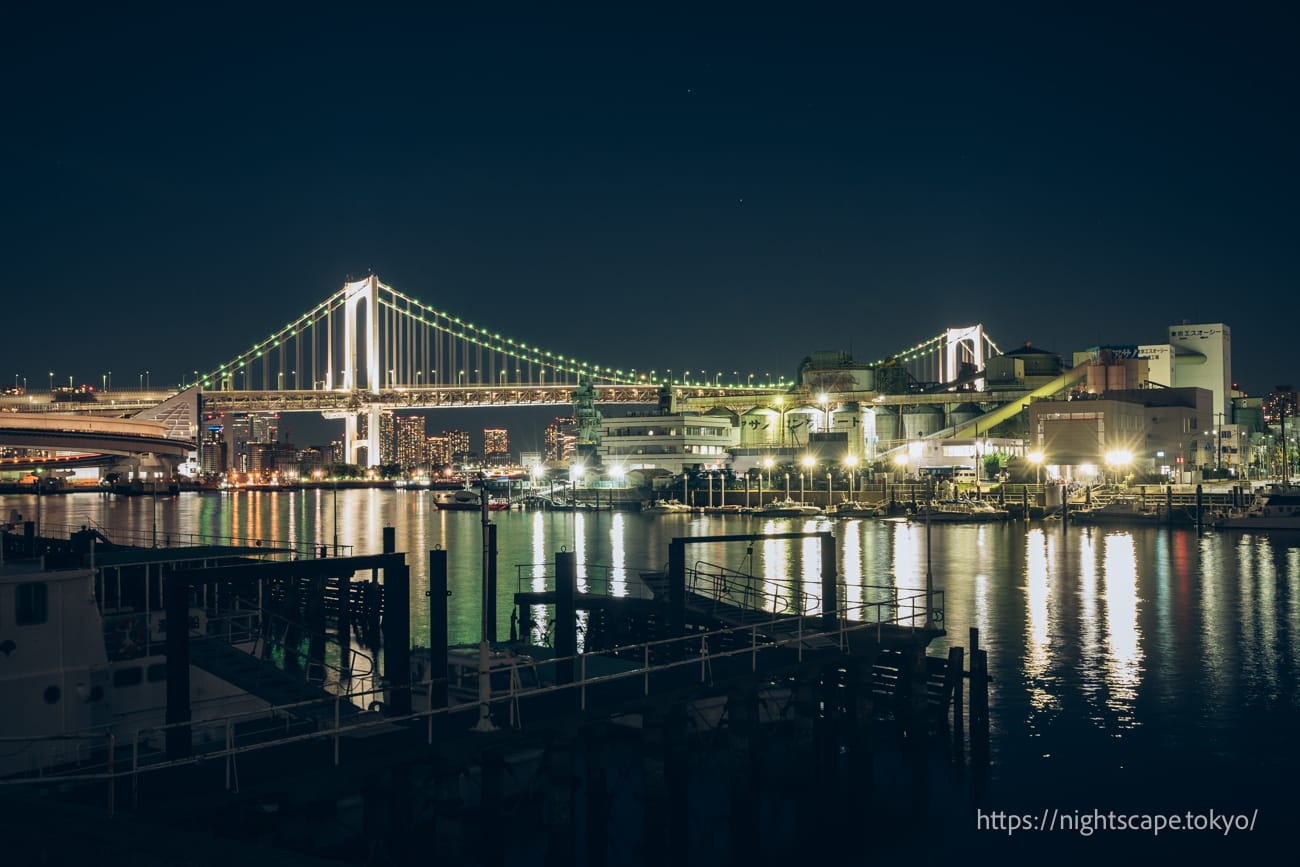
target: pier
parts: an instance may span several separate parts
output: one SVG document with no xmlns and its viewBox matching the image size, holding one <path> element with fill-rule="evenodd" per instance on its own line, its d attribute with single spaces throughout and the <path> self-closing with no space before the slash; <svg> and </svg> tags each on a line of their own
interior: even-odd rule
<svg viewBox="0 0 1300 867">
<path fill-rule="evenodd" d="M 919 798 L 932 757 L 987 759 L 987 677 L 973 639 L 968 676 L 959 648 L 946 658 L 927 657 L 926 647 L 944 633 L 942 592 L 868 588 L 870 597 L 846 605 L 836 576 L 831 533 L 682 537 L 670 542 L 667 571 L 614 580 L 608 572 L 578 593 L 574 554 L 562 551 L 541 575 L 530 565 L 514 597 L 521 629 L 512 642 L 487 641 L 536 667 L 537 683 L 480 691 L 478 701 L 450 701 L 440 665 L 413 682 L 410 656 L 427 643 L 431 660 L 446 655 L 446 550 L 430 552 L 430 634 L 413 641 L 407 607 L 409 572 L 387 529 L 383 554 L 321 558 L 320 551 L 251 546 L 108 550 L 94 537 L 40 541 L 47 552 L 71 559 L 80 545 L 102 606 L 148 610 L 155 598 L 172 624 L 204 614 L 204 629 L 166 633 L 167 720 L 129 736 L 84 742 L 78 761 L 44 768 L 41 776 L 0 779 L 0 797 L 39 797 L 53 819 L 93 806 L 145 825 L 183 847 L 171 828 L 207 833 L 295 854 L 358 863 L 403 863 L 436 850 L 439 860 L 492 864 L 543 854 L 548 863 L 685 863 L 688 854 L 718 849 L 739 858 L 799 844 L 793 829 L 850 816 L 873 801 L 873 778 L 903 779 Z M 685 558 L 696 543 L 755 541 L 822 544 L 822 584 L 811 590 L 767 586 L 741 571 Z M 190 667 L 220 676 L 263 702 L 261 708 L 205 719 L 190 704 Z M 378 612 L 366 609 L 364 586 L 383 589 L 381 629 L 365 639 L 355 623 Z M 755 829 L 756 810 L 788 811 L 792 824 L 779 830 Z"/>
</svg>

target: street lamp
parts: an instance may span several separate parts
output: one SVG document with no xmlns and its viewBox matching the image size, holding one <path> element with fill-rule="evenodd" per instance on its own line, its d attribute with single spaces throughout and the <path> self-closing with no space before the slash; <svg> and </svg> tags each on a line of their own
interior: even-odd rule
<svg viewBox="0 0 1300 867">
<path fill-rule="evenodd" d="M 856 468 L 860 459 L 855 455 L 847 455 L 843 462 L 850 472 L 850 479 L 849 500 L 854 500 L 856 497 Z"/>
<path fill-rule="evenodd" d="M 1036 451 L 1028 453 L 1027 458 L 1036 466 L 1036 484 L 1041 486 L 1041 468 L 1045 457 L 1043 451 Z"/>
<path fill-rule="evenodd" d="M 1119 449 L 1106 452 L 1105 459 L 1106 464 L 1114 469 L 1115 473 L 1115 483 L 1118 487 L 1120 475 L 1132 461 L 1132 453 L 1126 450 Z"/>
<path fill-rule="evenodd" d="M 763 460 L 762 464 L 764 472 L 760 472 L 760 485 L 759 498 L 761 504 L 763 493 L 763 488 L 766 481 L 770 480 L 770 475 L 774 462 L 772 458 L 768 457 Z"/>
<path fill-rule="evenodd" d="M 51 370 L 49 373 L 49 391 L 53 394 L 53 378 L 54 374 Z"/>
</svg>

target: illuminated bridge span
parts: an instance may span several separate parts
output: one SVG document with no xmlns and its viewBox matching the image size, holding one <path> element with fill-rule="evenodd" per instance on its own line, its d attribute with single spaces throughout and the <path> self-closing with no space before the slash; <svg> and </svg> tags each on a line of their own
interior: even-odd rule
<svg viewBox="0 0 1300 867">
<path fill-rule="evenodd" d="M 692 379 L 689 372 L 675 376 L 672 371 L 626 369 L 582 360 L 511 338 L 434 308 L 372 277 L 346 284 L 327 299 L 229 361 L 196 378 L 206 392 L 364 392 L 375 395 L 415 391 L 434 396 L 428 406 L 468 404 L 527 403 L 530 391 L 549 404 L 556 388 L 581 384 L 644 386 L 669 385 L 721 389 L 734 393 L 790 388 L 786 380 L 755 382 L 753 376 L 725 384 L 722 375 Z M 873 366 L 905 368 L 912 382 L 952 382 L 969 369 L 983 369 L 985 359 L 999 350 L 978 325 L 947 330 Z M 491 392 L 463 391 L 487 387 Z"/>
<path fill-rule="evenodd" d="M 912 391 L 973 378 L 996 347 L 979 326 L 949 330 L 874 365 L 849 364 L 850 369 L 806 371 L 802 383 L 741 381 L 738 373 L 725 385 L 720 373 L 712 380 L 626 369 L 581 360 L 508 337 L 432 307 L 370 276 L 347 284 L 317 306 L 227 362 L 197 378 L 207 408 L 219 411 L 318 411 L 345 420 L 344 440 L 349 462 L 355 462 L 359 449 L 359 416 L 368 417 L 368 460 L 379 460 L 379 414 L 386 409 L 420 409 L 571 404 L 590 408 L 594 403 L 656 404 L 664 387 L 691 405 L 754 407 L 796 388 L 839 396 L 895 391 Z M 862 373 L 874 368 L 875 379 Z"/>
</svg>

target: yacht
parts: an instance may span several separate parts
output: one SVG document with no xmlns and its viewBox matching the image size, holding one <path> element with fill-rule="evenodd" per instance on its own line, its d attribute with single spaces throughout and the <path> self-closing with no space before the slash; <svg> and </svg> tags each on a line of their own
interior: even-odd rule
<svg viewBox="0 0 1300 867">
<path fill-rule="evenodd" d="M 755 510 L 754 514 L 761 517 L 805 517 L 822 516 L 822 512 L 819 508 L 807 503 L 787 499 L 775 500 Z"/>
<path fill-rule="evenodd" d="M 675 499 L 669 499 L 665 500 L 661 499 L 654 502 L 653 504 L 643 505 L 641 509 L 641 513 L 652 514 L 675 514 L 692 513 L 695 509 Z"/>
<path fill-rule="evenodd" d="M 1070 509 L 1068 520 L 1081 524 L 1102 524 L 1135 525 L 1162 524 L 1167 522 L 1165 512 L 1156 506 L 1148 504 L 1140 498 L 1126 495 L 1121 495 L 1113 498 L 1107 503 L 1090 508 Z"/>
<path fill-rule="evenodd" d="M 985 501 L 961 498 L 946 500 L 934 501 L 928 506 L 922 505 L 908 515 L 908 519 L 914 521 L 929 521 L 935 523 L 982 523 L 1006 521 L 1011 516 L 1008 510 L 999 508 Z"/>
<path fill-rule="evenodd" d="M 1300 486 L 1275 484 L 1258 490 L 1253 501 L 1244 509 L 1228 511 L 1214 523 L 1218 528 L 1227 529 L 1300 530 Z"/>
<path fill-rule="evenodd" d="M 837 504 L 827 512 L 829 517 L 840 518 L 854 518 L 877 517 L 881 515 L 880 506 L 855 501 L 846 500 Z"/>
</svg>

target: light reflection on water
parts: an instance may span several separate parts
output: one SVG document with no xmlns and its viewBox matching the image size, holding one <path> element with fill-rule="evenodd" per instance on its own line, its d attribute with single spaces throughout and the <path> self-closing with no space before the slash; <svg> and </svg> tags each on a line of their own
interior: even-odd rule
<svg viewBox="0 0 1300 867">
<path fill-rule="evenodd" d="M 881 601 L 893 590 L 922 590 L 929 570 L 944 596 L 946 637 L 931 645 L 931 655 L 945 655 L 949 645 L 967 647 L 972 626 L 989 655 L 994 760 L 1029 775 L 1055 772 L 1063 752 L 1088 769 L 1138 767 L 1191 750 L 1201 756 L 1251 757 L 1245 768 L 1271 767 L 1251 751 L 1289 746 L 1291 729 L 1299 723 L 1297 677 L 1300 655 L 1300 537 L 1212 534 L 1180 529 L 1063 528 L 1057 523 L 930 527 L 902 521 L 755 520 L 741 516 L 651 516 L 632 513 L 493 512 L 490 517 L 498 529 L 498 636 L 507 636 L 516 589 L 546 589 L 557 551 L 576 551 L 580 586 L 601 589 L 608 579 L 615 593 L 636 592 L 639 573 L 665 569 L 669 541 L 677 536 L 833 531 L 845 604 Z M 453 643 L 475 640 L 478 633 L 482 539 L 478 513 L 438 511 L 431 492 L 322 491 L 180 496 L 158 500 L 156 518 L 159 540 L 185 532 L 331 545 L 337 524 L 338 540 L 361 554 L 381 551 L 383 526 L 391 526 L 412 570 L 413 640 L 427 636 L 428 549 L 449 550 L 450 636 Z M 801 604 L 792 594 L 820 595 L 821 554 L 818 539 L 745 543 L 708 543 L 689 546 L 688 559 L 751 572 L 769 595 L 783 595 L 785 608 Z M 150 498 L 45 497 L 42 516 L 47 525 L 94 525 L 148 536 L 154 530 L 155 508 Z M 5 497 L 0 510 L 35 514 L 32 497 Z"/>
</svg>

